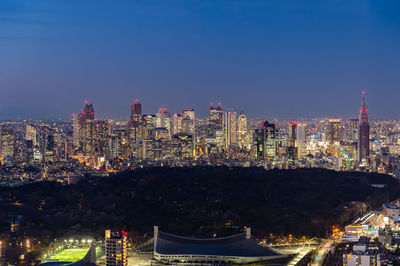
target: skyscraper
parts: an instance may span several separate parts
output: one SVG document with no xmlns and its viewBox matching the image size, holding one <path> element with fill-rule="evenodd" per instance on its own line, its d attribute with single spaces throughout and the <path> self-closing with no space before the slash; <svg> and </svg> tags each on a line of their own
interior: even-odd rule
<svg viewBox="0 0 400 266">
<path fill-rule="evenodd" d="M 369 155 L 370 150 L 369 149 L 369 128 L 368 115 L 365 100 L 365 91 L 363 91 L 362 106 L 360 111 L 359 120 L 358 141 L 358 155 L 359 153 L 358 159 L 361 163 L 362 159 L 366 159 Z"/>
<path fill-rule="evenodd" d="M 306 135 L 305 131 L 306 125 L 307 124 L 301 123 L 297 125 L 296 132 L 297 138 L 296 142 L 297 142 L 298 153 L 298 157 L 299 159 L 303 158 L 306 154 Z"/>
<path fill-rule="evenodd" d="M 247 119 L 246 115 L 242 112 L 241 111 L 238 117 L 238 118 L 237 139 L 241 147 L 246 147 L 246 149 L 248 144 L 247 133 L 248 132 L 247 125 Z"/>
<path fill-rule="evenodd" d="M 130 143 L 133 144 L 137 142 L 138 138 L 142 138 L 146 136 L 145 123 L 145 122 L 142 115 L 142 104 L 138 102 L 137 98 L 134 103 L 131 104 L 131 112 L 129 124 L 129 133 Z"/>
<path fill-rule="evenodd" d="M 264 153 L 265 157 L 269 159 L 273 159 L 276 155 L 276 141 L 277 133 L 278 133 L 276 129 L 275 124 L 265 121 L 263 125 L 264 137 Z"/>
<path fill-rule="evenodd" d="M 326 134 L 327 139 L 330 145 L 336 144 L 340 142 L 342 137 L 342 131 L 341 133 L 342 128 L 342 124 L 341 126 L 342 120 L 340 119 L 327 119 L 327 123 Z"/>
<path fill-rule="evenodd" d="M 221 103 L 218 103 L 218 107 L 215 108 L 212 104 L 209 108 L 209 115 L 208 122 L 211 127 L 217 130 L 222 130 L 223 128 L 223 110 L 221 106 Z"/>
<path fill-rule="evenodd" d="M 159 128 L 165 128 L 167 129 L 169 134 L 172 133 L 171 130 L 171 122 L 170 115 L 166 108 L 159 108 L 159 112 L 156 115 L 156 127 Z"/>
<path fill-rule="evenodd" d="M 140 118 L 142 115 L 142 107 L 141 103 L 138 102 L 138 99 L 136 99 L 134 103 L 131 104 L 131 114 L 130 118 L 131 122 L 140 122 Z"/>
<path fill-rule="evenodd" d="M 293 147 L 295 146 L 295 144 L 297 137 L 297 131 L 296 131 L 298 123 L 294 122 L 290 122 L 289 125 L 289 131 L 288 142 L 288 146 Z"/>
<path fill-rule="evenodd" d="M 237 142 L 237 136 L 236 117 L 236 112 L 226 112 L 225 115 L 224 123 L 225 143 L 225 148 L 227 148 L 232 144 L 238 143 Z"/>
</svg>

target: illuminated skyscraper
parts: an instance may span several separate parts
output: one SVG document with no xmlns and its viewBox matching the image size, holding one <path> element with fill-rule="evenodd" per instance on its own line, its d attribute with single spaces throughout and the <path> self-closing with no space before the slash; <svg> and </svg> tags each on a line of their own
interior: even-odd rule
<svg viewBox="0 0 400 266">
<path fill-rule="evenodd" d="M 33 146 L 37 145 L 37 143 L 36 128 L 34 126 L 27 124 L 26 127 L 26 140 L 31 140 L 33 145 Z"/>
<path fill-rule="evenodd" d="M 147 133 L 145 127 L 145 122 L 142 115 L 142 104 L 138 102 L 137 98 L 134 103 L 131 104 L 131 112 L 129 124 L 129 136 L 131 144 L 134 145 L 138 140 L 138 138 L 142 138 L 147 136 Z"/>
<path fill-rule="evenodd" d="M 341 119 L 328 119 L 327 121 L 326 136 L 328 141 L 330 145 L 337 143 L 339 143 L 341 140 L 341 133 L 342 135 L 341 128 L 342 130 L 341 123 Z"/>
<path fill-rule="evenodd" d="M 94 143 L 95 133 L 95 132 L 94 109 L 92 104 L 87 104 L 87 101 L 85 101 L 85 105 L 84 109 L 82 113 L 78 115 L 79 121 L 79 147 L 84 153 L 88 155 L 90 154 L 94 151 L 94 147 L 95 141 Z"/>
<path fill-rule="evenodd" d="M 221 106 L 221 103 L 218 103 L 218 107 L 215 108 L 212 104 L 209 108 L 209 115 L 208 122 L 211 127 L 217 130 L 222 130 L 223 128 L 223 110 Z"/>
<path fill-rule="evenodd" d="M 230 145 L 238 143 L 237 142 L 237 133 L 236 116 L 236 112 L 226 112 L 225 115 L 224 124 L 225 144 L 225 148 L 228 148 Z"/>
<path fill-rule="evenodd" d="M 296 139 L 298 156 L 299 159 L 303 158 L 306 154 L 306 134 L 305 130 L 306 128 L 306 124 L 302 123 L 298 124 L 296 129 L 297 141 Z"/>
<path fill-rule="evenodd" d="M 187 134 L 189 134 L 193 136 L 194 139 L 195 135 L 195 113 L 194 109 L 183 109 L 181 117 L 182 117 L 181 124 L 181 132 Z"/>
<path fill-rule="evenodd" d="M 3 160 L 6 159 L 11 159 L 14 157 L 15 145 L 15 139 L 14 132 L 13 130 L 5 129 L 1 129 L 0 134 L 0 155 Z"/>
<path fill-rule="evenodd" d="M 253 140 L 255 149 L 255 157 L 258 159 L 263 159 L 264 157 L 264 131 L 261 129 L 255 129 L 253 136 Z"/>
<path fill-rule="evenodd" d="M 173 125 L 172 129 L 173 127 L 172 133 L 175 134 L 181 133 L 182 127 L 182 118 L 181 114 L 177 113 L 176 112 L 173 116 L 172 123 Z"/>
<path fill-rule="evenodd" d="M 159 128 L 166 128 L 170 134 L 171 132 L 171 122 L 170 115 L 166 108 L 160 108 L 158 113 L 156 115 L 156 127 Z"/>
<path fill-rule="evenodd" d="M 79 145 L 79 123 L 80 115 L 76 114 L 72 114 L 73 126 L 73 145 L 74 147 L 78 147 Z"/>
<path fill-rule="evenodd" d="M 295 144 L 297 137 L 297 131 L 296 131 L 298 123 L 294 122 L 290 122 L 292 123 L 289 123 L 289 131 L 288 142 L 288 146 L 293 147 L 295 146 Z"/>
<path fill-rule="evenodd" d="M 138 98 L 137 100 L 136 98 L 135 103 L 131 104 L 131 114 L 130 118 L 131 122 L 135 122 L 137 123 L 141 122 L 142 110 L 142 104 L 138 102 Z"/>
<path fill-rule="evenodd" d="M 359 120 L 358 142 L 358 155 L 359 153 L 358 159 L 360 162 L 368 157 L 370 152 L 369 145 L 369 128 L 368 115 L 365 100 L 365 91 L 363 91 L 362 106 L 360 111 Z"/>
<path fill-rule="evenodd" d="M 277 133 L 278 133 L 275 127 L 275 124 L 265 121 L 263 125 L 264 137 L 264 153 L 265 157 L 269 159 L 273 159 L 276 155 L 276 145 Z"/>
<path fill-rule="evenodd" d="M 241 111 L 238 117 L 238 123 L 237 134 L 238 142 L 241 146 L 242 147 L 246 147 L 248 146 L 248 142 L 247 133 L 248 132 L 247 125 L 247 119 L 246 115 L 242 112 Z"/>
<path fill-rule="evenodd" d="M 350 142 L 358 142 L 358 137 L 359 119 L 350 119 L 347 126 L 346 131 L 346 140 Z"/>
</svg>

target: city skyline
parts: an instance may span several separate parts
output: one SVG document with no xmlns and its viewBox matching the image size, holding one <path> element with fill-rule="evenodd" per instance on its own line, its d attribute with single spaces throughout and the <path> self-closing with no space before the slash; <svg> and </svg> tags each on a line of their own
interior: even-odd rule
<svg viewBox="0 0 400 266">
<path fill-rule="evenodd" d="M 127 107 L 136 97 L 146 104 L 144 112 L 153 112 L 162 106 L 174 113 L 186 107 L 197 109 L 200 115 L 206 115 L 206 106 L 212 101 L 221 101 L 225 107 L 237 112 L 244 111 L 251 117 L 353 117 L 359 107 L 355 102 L 363 88 L 367 90 L 372 118 L 386 119 L 399 117 L 400 109 L 396 101 L 400 96 L 398 71 L 400 54 L 397 48 L 400 44 L 399 19 L 394 10 L 398 10 L 399 2 L 364 1 L 338 2 L 300 1 L 295 4 L 290 1 L 242 1 L 194 2 L 176 1 L 168 4 L 162 1 L 131 2 L 119 4 L 96 0 L 96 5 L 87 0 L 75 2 L 65 1 L 6 1 L 0 3 L 0 90 L 2 94 L 0 101 L 0 119 L 27 119 L 68 118 L 86 99 L 97 107 L 98 118 L 122 118 L 130 114 Z"/>
<path fill-rule="evenodd" d="M 337 113 L 330 116 L 324 116 L 320 115 L 312 116 L 291 116 L 293 117 L 272 116 L 271 114 L 267 114 L 259 116 L 252 116 L 248 114 L 245 110 L 238 110 L 237 108 L 224 106 L 222 102 L 218 101 L 219 102 L 210 102 L 208 106 L 203 106 L 198 109 L 191 106 L 186 106 L 180 109 L 175 107 L 170 109 L 163 107 L 159 107 L 152 111 L 148 111 L 148 109 L 144 108 L 143 114 L 155 114 L 161 110 L 164 110 L 172 114 L 180 114 L 183 110 L 187 109 L 191 109 L 195 110 L 198 118 L 205 119 L 208 115 L 208 111 L 210 107 L 221 107 L 224 111 L 228 112 L 243 113 L 247 115 L 250 119 L 257 119 L 261 120 L 270 119 L 293 120 L 294 121 L 298 120 L 300 121 L 310 119 L 336 118 L 345 119 L 352 119 L 357 117 L 357 114 L 341 115 Z M 96 106 L 93 102 L 86 100 L 81 101 L 81 106 L 89 104 L 92 108 L 96 107 L 96 119 L 102 119 L 125 120 L 132 116 L 131 111 L 129 111 L 129 106 L 127 108 L 127 114 L 120 117 L 111 117 L 106 114 L 98 113 L 97 110 L 101 110 L 104 108 Z M 34 118 L 30 117 L 6 118 L 4 119 L 0 118 L 0 121 L 4 121 L 43 120 L 43 121 L 50 120 L 70 120 L 72 116 L 77 115 L 76 109 L 69 117 L 52 117 Z M 372 120 L 389 120 L 398 119 L 398 117 L 390 118 L 379 118 L 372 116 Z M 136 98 L 129 104 L 131 107 L 140 100 Z M 363 100 L 364 104 L 366 91 L 362 89 Z M 143 102 L 139 101 L 140 105 L 142 106 Z M 146 106 L 146 103 L 143 105 Z"/>
</svg>

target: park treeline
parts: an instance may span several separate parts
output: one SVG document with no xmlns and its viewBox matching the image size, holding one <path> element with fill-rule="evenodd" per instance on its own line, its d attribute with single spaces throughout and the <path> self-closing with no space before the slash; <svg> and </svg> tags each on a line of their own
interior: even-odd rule
<svg viewBox="0 0 400 266">
<path fill-rule="evenodd" d="M 262 168 L 218 167 L 164 168 L 148 168 L 122 172 L 108 177 L 95 177 L 87 178 L 74 185 L 67 185 L 55 182 L 41 182 L 13 188 L 0 188 L 0 229 L 2 234 L 9 232 L 9 219 L 14 215 L 22 215 L 19 231 L 28 236 L 43 238 L 67 237 L 74 235 L 85 235 L 102 238 L 106 228 L 117 230 L 123 229 L 139 237 L 152 235 L 152 225 L 158 225 L 161 230 L 181 235 L 192 236 L 200 236 L 221 235 L 245 226 L 250 226 L 254 235 L 261 237 L 270 234 L 320 236 L 326 236 L 331 226 L 345 224 L 368 210 L 378 208 L 385 202 L 395 199 L 400 195 L 400 185 L 397 180 L 390 176 L 373 173 L 351 172 L 339 172 L 322 169 L 273 170 L 267 171 Z M 375 188 L 372 184 L 384 184 L 384 188 Z"/>
</svg>

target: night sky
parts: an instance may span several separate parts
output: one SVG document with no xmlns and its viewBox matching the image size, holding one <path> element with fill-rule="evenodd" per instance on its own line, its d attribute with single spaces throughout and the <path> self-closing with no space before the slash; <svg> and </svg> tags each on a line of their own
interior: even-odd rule
<svg viewBox="0 0 400 266">
<path fill-rule="evenodd" d="M 205 116 L 210 102 L 221 102 L 225 110 L 245 111 L 250 117 L 358 117 L 361 101 L 361 91 L 366 87 L 369 115 L 373 118 L 396 118 L 400 116 L 400 0 L 322 1 L 305 0 L 225 1 L 122 0 L 0 0 L 0 119 L 35 118 L 70 118 L 72 113 L 81 112 L 84 100 L 94 103 L 97 118 L 128 118 L 130 105 L 138 97 L 145 113 L 155 113 L 159 107 L 166 107 L 171 113 L 193 106 L 200 116 Z"/>
</svg>

